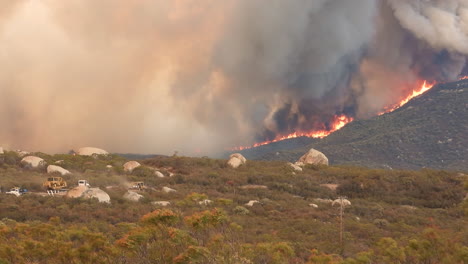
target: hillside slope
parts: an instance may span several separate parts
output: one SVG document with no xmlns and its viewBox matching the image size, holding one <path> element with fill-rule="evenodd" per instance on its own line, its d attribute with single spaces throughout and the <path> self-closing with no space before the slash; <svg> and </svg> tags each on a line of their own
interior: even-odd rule
<svg viewBox="0 0 468 264">
<path fill-rule="evenodd" d="M 253 264 L 303 264 L 322 263 L 333 264 L 383 263 L 421 264 L 434 263 L 468 263 L 468 230 L 465 225 L 468 214 L 468 200 L 464 199 L 468 190 L 468 174 L 426 169 L 415 171 L 374 169 L 346 166 L 305 166 L 302 171 L 296 171 L 283 161 L 249 161 L 235 170 L 227 165 L 227 160 L 173 156 L 168 158 L 162 156 L 140 161 L 142 165 L 129 173 L 122 169 L 128 160 L 116 155 L 86 156 L 64 154 L 50 155 L 43 153 L 32 153 L 41 157 L 50 165 L 58 162 L 72 174 L 62 175 L 72 193 L 79 179 L 85 179 L 95 188 L 110 195 L 110 203 L 87 197 L 74 198 L 70 195 L 46 195 L 41 183 L 51 176 L 44 167 L 35 169 L 25 168 L 16 152 L 9 151 L 0 155 L 0 186 L 5 190 L 15 186 L 28 189 L 26 194 L 19 196 L 0 192 L 0 263 L 106 263 L 123 264 L 133 263 L 216 264 L 220 263 Z M 147 188 L 128 190 L 129 182 L 144 182 Z M 339 197 L 345 197 L 349 201 L 343 204 L 344 216 L 340 216 Z M 163 177 L 155 175 L 155 170 L 161 171 Z M 343 242 L 338 240 L 343 231 Z"/>
<path fill-rule="evenodd" d="M 310 139 L 306 144 L 296 148 L 284 147 L 289 145 L 287 141 L 247 150 L 241 152 L 249 159 L 278 160 L 296 160 L 311 147 L 318 149 L 327 155 L 332 164 L 352 164 L 373 167 L 385 167 L 413 169 L 424 167 L 468 171 L 468 79 L 456 82 L 438 85 L 425 94 L 414 99 L 401 108 L 391 113 L 365 120 L 355 121 L 342 129 L 321 140 Z M 292 145 L 297 145 L 297 139 L 294 139 Z"/>
</svg>

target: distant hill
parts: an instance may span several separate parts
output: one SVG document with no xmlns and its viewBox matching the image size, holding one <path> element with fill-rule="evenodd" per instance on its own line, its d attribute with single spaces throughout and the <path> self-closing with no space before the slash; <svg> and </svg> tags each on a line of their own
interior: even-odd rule
<svg viewBox="0 0 468 264">
<path fill-rule="evenodd" d="M 468 171 L 468 80 L 463 80 L 456 82 L 439 84 L 426 93 L 414 99 L 396 111 L 366 120 L 355 121 L 338 131 L 323 139 L 299 138 L 286 140 L 263 146 L 240 152 L 249 159 L 270 160 L 284 160 L 295 161 L 310 148 L 315 148 L 326 154 L 332 164 L 352 164 L 370 167 L 416 169 L 424 167 Z"/>
</svg>

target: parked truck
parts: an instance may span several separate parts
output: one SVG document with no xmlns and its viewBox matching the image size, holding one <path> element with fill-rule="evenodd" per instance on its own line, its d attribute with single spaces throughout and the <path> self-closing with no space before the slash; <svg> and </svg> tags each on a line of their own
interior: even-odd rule
<svg viewBox="0 0 468 264">
<path fill-rule="evenodd" d="M 78 186 L 81 186 L 90 187 L 90 185 L 88 181 L 86 180 L 79 180 L 78 182 Z"/>
<path fill-rule="evenodd" d="M 17 196 L 18 197 L 26 193 L 27 193 L 27 189 L 23 189 L 18 187 L 14 187 L 10 189 L 11 190 L 4 193 L 8 194 L 12 194 Z"/>
</svg>

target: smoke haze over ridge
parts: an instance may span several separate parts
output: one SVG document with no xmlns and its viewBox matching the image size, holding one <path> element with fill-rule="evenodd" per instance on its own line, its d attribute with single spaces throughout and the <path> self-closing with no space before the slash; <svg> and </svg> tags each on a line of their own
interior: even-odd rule
<svg viewBox="0 0 468 264">
<path fill-rule="evenodd" d="M 325 128 L 333 115 L 344 114 L 357 118 L 370 117 L 401 98 L 422 79 L 444 81 L 456 79 L 465 70 L 468 47 L 468 1 L 338 0 L 295 0 L 291 1 L 273 0 L 190 0 L 182 1 L 72 0 L 16 1 L 0 0 L 0 146 L 52 152 L 63 152 L 79 146 L 98 146 L 113 152 L 129 152 L 170 154 L 175 150 L 188 154 L 213 152 L 226 147 L 242 145 L 294 132 Z"/>
</svg>

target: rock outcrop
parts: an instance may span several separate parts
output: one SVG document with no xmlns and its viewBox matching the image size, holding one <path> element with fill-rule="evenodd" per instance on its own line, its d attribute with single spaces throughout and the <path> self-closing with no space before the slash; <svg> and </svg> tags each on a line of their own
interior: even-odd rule
<svg viewBox="0 0 468 264">
<path fill-rule="evenodd" d="M 130 173 L 136 168 L 140 167 L 142 165 L 139 162 L 135 161 L 129 161 L 127 162 L 123 165 L 124 169 L 124 171 Z"/>
<path fill-rule="evenodd" d="M 86 186 L 78 186 L 76 187 L 71 189 L 67 192 L 66 197 L 73 198 L 84 198 L 89 199 L 94 198 L 98 199 L 99 202 L 110 203 L 110 196 L 105 192 L 98 188 L 90 188 Z"/>
<path fill-rule="evenodd" d="M 168 187 L 163 187 L 162 190 L 163 192 L 168 193 L 172 192 L 176 192 L 176 190 Z"/>
<path fill-rule="evenodd" d="M 198 204 L 207 206 L 208 205 L 213 203 L 213 201 L 211 200 L 205 199 L 203 200 L 198 202 Z"/>
<path fill-rule="evenodd" d="M 83 197 L 84 193 L 89 189 L 87 186 L 77 186 L 77 187 L 70 189 L 65 196 L 71 198 L 78 198 Z"/>
<path fill-rule="evenodd" d="M 76 153 L 78 155 L 86 156 L 101 155 L 106 155 L 110 154 L 106 151 L 105 150 L 93 147 L 83 147 L 73 152 Z"/>
<path fill-rule="evenodd" d="M 83 197 L 86 198 L 90 198 L 88 199 L 94 198 L 98 199 L 99 202 L 110 203 L 110 197 L 107 193 L 102 190 L 98 188 L 90 188 L 84 193 Z"/>
<path fill-rule="evenodd" d="M 26 168 L 37 168 L 44 167 L 46 164 L 46 162 L 41 158 L 34 156 L 26 156 L 21 160 L 21 164 Z"/>
<path fill-rule="evenodd" d="M 238 153 L 235 153 L 230 155 L 230 159 L 228 161 L 228 165 L 232 167 L 233 168 L 237 168 L 242 165 L 246 163 L 247 160 L 246 159 L 242 154 Z"/>
<path fill-rule="evenodd" d="M 291 163 L 288 163 L 288 165 L 294 169 L 294 170 L 298 172 L 302 172 L 303 171 L 302 167 L 299 166 L 299 165 Z"/>
<path fill-rule="evenodd" d="M 244 205 L 251 207 L 255 204 L 260 202 L 257 200 L 250 200 L 249 202 Z"/>
<path fill-rule="evenodd" d="M 165 177 L 161 172 L 156 170 L 155 172 L 154 170 L 154 174 L 159 178 L 164 178 Z"/>
<path fill-rule="evenodd" d="M 323 153 L 312 148 L 309 151 L 301 157 L 296 164 L 296 165 L 300 165 L 301 163 L 306 164 L 325 165 L 329 165 L 328 159 Z"/>
<path fill-rule="evenodd" d="M 170 205 L 170 202 L 168 201 L 155 201 L 151 203 L 154 205 L 163 206 L 165 206 L 163 207 Z"/>
<path fill-rule="evenodd" d="M 138 202 L 142 197 L 143 199 L 143 195 L 140 194 L 132 191 L 128 191 L 124 194 L 123 198 L 129 200 L 129 201 Z"/>
<path fill-rule="evenodd" d="M 338 198 L 340 199 L 336 199 L 332 202 L 332 206 L 337 205 L 341 205 L 345 207 L 346 206 L 350 206 L 351 204 L 352 203 L 348 200 L 343 198 L 342 199 Z"/>
<path fill-rule="evenodd" d="M 59 173 L 63 176 L 64 175 L 71 174 L 70 171 L 67 170 L 59 166 L 55 165 L 49 165 L 47 168 L 47 173 Z"/>
</svg>

